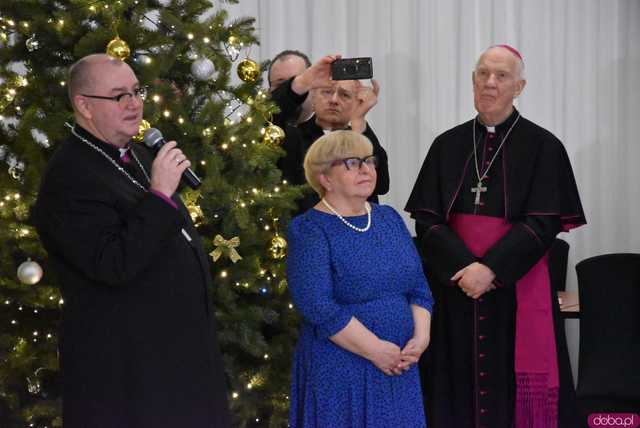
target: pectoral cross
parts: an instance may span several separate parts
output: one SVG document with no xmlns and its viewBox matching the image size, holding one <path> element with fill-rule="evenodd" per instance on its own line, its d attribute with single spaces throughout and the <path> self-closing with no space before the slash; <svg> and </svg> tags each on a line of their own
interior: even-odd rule
<svg viewBox="0 0 640 428">
<path fill-rule="evenodd" d="M 482 181 L 479 181 L 476 187 L 471 188 L 471 192 L 475 193 L 475 199 L 474 204 L 479 206 L 480 205 L 481 205 L 480 201 L 481 193 L 485 192 L 487 191 L 487 187 L 483 187 L 482 185 Z"/>
</svg>

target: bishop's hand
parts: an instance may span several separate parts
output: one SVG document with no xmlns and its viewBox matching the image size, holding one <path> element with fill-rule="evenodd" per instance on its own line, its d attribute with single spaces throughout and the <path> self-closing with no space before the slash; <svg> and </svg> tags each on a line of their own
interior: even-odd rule
<svg viewBox="0 0 640 428">
<path fill-rule="evenodd" d="M 466 295 L 474 299 L 479 299 L 484 293 L 496 288 L 493 284 L 495 277 L 494 272 L 487 266 L 478 262 L 474 262 L 458 271 L 450 280 L 457 283 L 457 284 Z"/>
<path fill-rule="evenodd" d="M 170 198 L 178 187 L 183 172 L 192 165 L 180 149 L 176 148 L 176 141 L 170 141 L 162 146 L 158 152 L 156 157 L 152 164 L 150 186 L 151 189 L 161 193 Z"/>
</svg>

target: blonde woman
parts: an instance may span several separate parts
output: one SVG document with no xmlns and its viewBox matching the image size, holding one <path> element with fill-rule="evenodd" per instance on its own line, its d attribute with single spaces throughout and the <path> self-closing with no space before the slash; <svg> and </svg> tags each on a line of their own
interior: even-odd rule
<svg viewBox="0 0 640 428">
<path fill-rule="evenodd" d="M 321 137 L 309 148 L 304 161 L 305 177 L 321 199 L 318 205 L 291 221 L 288 232 L 290 248 L 287 264 L 289 286 L 295 304 L 302 317 L 302 325 L 293 363 L 290 417 L 290 427 L 426 427 L 417 361 L 428 345 L 431 313 L 433 300 L 415 247 L 403 221 L 393 208 L 366 202 L 376 186 L 376 161 L 371 143 L 360 134 L 350 131 L 336 131 Z"/>
</svg>

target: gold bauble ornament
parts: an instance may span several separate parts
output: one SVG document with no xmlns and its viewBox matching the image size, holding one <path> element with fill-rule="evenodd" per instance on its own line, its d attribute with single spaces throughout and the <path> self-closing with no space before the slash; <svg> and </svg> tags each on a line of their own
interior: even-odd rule
<svg viewBox="0 0 640 428">
<path fill-rule="evenodd" d="M 144 140 L 144 135 L 147 130 L 151 128 L 151 126 L 149 122 L 143 119 L 142 119 L 139 125 L 139 131 L 137 135 L 133 136 L 132 140 L 139 143 Z"/>
<path fill-rule="evenodd" d="M 265 128 L 264 133 L 263 140 L 264 144 L 277 145 L 281 144 L 285 137 L 285 133 L 283 129 L 278 126 L 272 123 L 268 123 L 270 124 Z"/>
<path fill-rule="evenodd" d="M 193 222 L 196 227 L 200 226 L 204 220 L 204 213 L 201 207 L 198 202 L 202 197 L 200 191 L 190 189 L 186 189 L 182 194 L 183 202 L 187 209 Z"/>
<path fill-rule="evenodd" d="M 187 208 L 191 218 L 193 222 L 196 227 L 202 224 L 202 222 L 204 219 L 204 214 L 200 206 L 201 205 L 187 205 Z"/>
<path fill-rule="evenodd" d="M 114 58 L 120 59 L 122 61 L 126 60 L 130 54 L 130 49 L 127 43 L 123 40 L 118 36 L 109 42 L 107 46 L 106 53 L 110 56 Z"/>
<path fill-rule="evenodd" d="M 256 81 L 260 73 L 259 65 L 254 61 L 248 58 L 239 63 L 237 69 L 237 73 L 241 80 L 248 83 L 252 83 Z"/>
<path fill-rule="evenodd" d="M 18 279 L 24 284 L 31 285 L 38 283 L 41 279 L 43 275 L 43 270 L 40 265 L 36 262 L 29 259 L 28 260 L 19 265 L 17 272 Z"/>
<path fill-rule="evenodd" d="M 282 259 L 286 256 L 287 242 L 284 238 L 276 234 L 272 239 L 269 250 L 272 258 L 278 260 Z"/>
</svg>

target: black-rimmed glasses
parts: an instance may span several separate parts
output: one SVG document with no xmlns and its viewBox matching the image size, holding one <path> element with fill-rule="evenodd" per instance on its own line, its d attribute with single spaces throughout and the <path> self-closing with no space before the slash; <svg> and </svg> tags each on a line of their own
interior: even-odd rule
<svg viewBox="0 0 640 428">
<path fill-rule="evenodd" d="M 105 96 L 93 95 L 81 94 L 81 95 L 89 98 L 109 100 L 114 101 L 118 103 L 119 107 L 126 108 L 133 99 L 135 97 L 139 99 L 145 101 L 147 94 L 147 87 L 139 87 L 132 92 L 134 93 L 126 92 L 113 96 Z"/>
<path fill-rule="evenodd" d="M 336 166 L 342 163 L 348 170 L 355 169 L 361 169 L 362 165 L 365 164 L 371 168 L 376 168 L 378 165 L 378 160 L 376 155 L 370 155 L 362 158 L 356 157 L 350 157 L 336 160 L 331 163 L 331 166 Z"/>
</svg>

